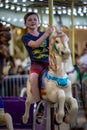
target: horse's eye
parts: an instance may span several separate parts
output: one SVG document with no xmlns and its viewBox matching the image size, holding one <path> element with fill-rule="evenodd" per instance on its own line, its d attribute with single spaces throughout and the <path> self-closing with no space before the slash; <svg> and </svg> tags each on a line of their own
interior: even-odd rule
<svg viewBox="0 0 87 130">
<path fill-rule="evenodd" d="M 57 39 L 56 41 L 57 45 L 59 42 Z"/>
</svg>

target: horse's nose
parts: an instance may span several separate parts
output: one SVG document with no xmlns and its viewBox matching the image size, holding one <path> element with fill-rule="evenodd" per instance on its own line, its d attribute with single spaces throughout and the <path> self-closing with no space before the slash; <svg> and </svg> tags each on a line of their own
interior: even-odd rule
<svg viewBox="0 0 87 130">
<path fill-rule="evenodd" d="M 61 55 L 64 55 L 64 53 L 65 52 L 61 51 Z"/>
</svg>

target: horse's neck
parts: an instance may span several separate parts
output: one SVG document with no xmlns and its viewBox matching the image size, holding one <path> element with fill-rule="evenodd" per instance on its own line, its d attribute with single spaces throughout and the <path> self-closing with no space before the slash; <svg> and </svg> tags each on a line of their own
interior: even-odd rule
<svg viewBox="0 0 87 130">
<path fill-rule="evenodd" d="M 50 68 L 49 69 L 48 73 L 56 77 L 65 77 L 66 75 L 65 68 L 64 67 L 64 63 L 60 63 L 62 64 L 58 65 L 58 69 L 57 67 L 55 71 Z"/>
<path fill-rule="evenodd" d="M 71 56 L 70 54 L 69 59 L 67 59 L 67 60 L 64 64 L 66 72 L 71 71 L 74 67 L 72 61 Z"/>
</svg>

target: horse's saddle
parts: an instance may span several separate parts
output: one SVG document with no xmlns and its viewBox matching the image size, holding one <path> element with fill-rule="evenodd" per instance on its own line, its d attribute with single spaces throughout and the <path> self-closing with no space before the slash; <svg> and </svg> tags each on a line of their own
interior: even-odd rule
<svg viewBox="0 0 87 130">
<path fill-rule="evenodd" d="M 44 82 L 44 79 L 47 78 L 49 80 L 51 80 L 55 82 L 58 86 L 63 88 L 68 86 L 67 83 L 68 85 L 68 80 L 69 80 L 67 76 L 62 78 L 53 76 L 49 74 L 48 73 L 48 69 L 45 69 L 40 76 L 39 81 L 39 87 L 41 96 L 44 95 L 46 95 L 46 90 Z"/>
<path fill-rule="evenodd" d="M 46 90 L 44 82 L 45 77 L 46 78 L 48 71 L 48 69 L 45 69 L 41 74 L 39 77 L 39 83 L 40 95 L 43 96 L 41 95 L 46 95 Z"/>
</svg>

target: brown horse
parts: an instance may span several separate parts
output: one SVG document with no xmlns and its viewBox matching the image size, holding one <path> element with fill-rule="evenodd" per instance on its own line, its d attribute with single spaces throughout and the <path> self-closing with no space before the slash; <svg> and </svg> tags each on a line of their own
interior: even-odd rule
<svg viewBox="0 0 87 130">
<path fill-rule="evenodd" d="M 9 51 L 7 48 L 8 48 L 8 41 L 11 39 L 10 28 L 6 27 L 1 23 L 0 24 L 0 84 L 2 82 L 3 78 L 3 72 L 2 74 L 3 68 L 3 63 L 5 58 L 8 59 L 9 59 L 10 56 Z M 13 130 L 13 126 L 12 119 L 11 115 L 9 113 L 5 113 L 2 99 L 1 98 L 0 96 L 0 125 L 3 126 L 1 125 L 5 124 L 8 130 Z"/>
<path fill-rule="evenodd" d="M 1 23 L 0 24 L 0 82 L 2 82 L 3 76 L 2 69 L 3 71 L 3 63 L 4 59 L 8 59 L 10 55 L 9 53 L 8 46 L 9 45 L 8 42 L 11 38 L 10 30 L 11 29 L 5 26 Z"/>
</svg>

